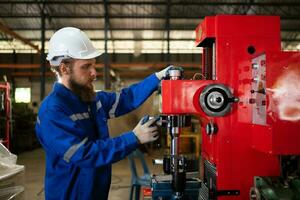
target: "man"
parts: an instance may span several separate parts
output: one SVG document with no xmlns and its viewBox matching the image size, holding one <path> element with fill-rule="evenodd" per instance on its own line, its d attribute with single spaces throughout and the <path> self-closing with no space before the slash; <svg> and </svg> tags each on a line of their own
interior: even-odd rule
<svg viewBox="0 0 300 200">
<path fill-rule="evenodd" d="M 68 200 L 72 199 L 85 200 L 94 200 L 107 199 L 111 180 L 111 164 L 124 158 L 138 147 L 139 143 L 143 144 L 154 141 L 158 138 L 157 127 L 151 125 L 154 119 L 144 124 L 138 123 L 134 130 L 123 134 L 118 137 L 110 138 L 108 133 L 107 120 L 128 113 L 142 104 L 157 88 L 160 81 L 165 74 L 167 69 L 149 76 L 144 80 L 127 88 L 123 89 L 120 93 L 94 92 L 93 82 L 96 78 L 95 58 L 101 55 L 93 46 L 91 42 L 85 34 L 77 28 L 68 27 L 58 30 L 51 38 L 49 44 L 49 52 L 47 59 L 50 63 L 52 69 L 56 74 L 59 80 L 54 85 L 52 92 L 45 98 L 40 107 L 36 125 L 36 133 L 46 153 L 45 200 Z"/>
</svg>

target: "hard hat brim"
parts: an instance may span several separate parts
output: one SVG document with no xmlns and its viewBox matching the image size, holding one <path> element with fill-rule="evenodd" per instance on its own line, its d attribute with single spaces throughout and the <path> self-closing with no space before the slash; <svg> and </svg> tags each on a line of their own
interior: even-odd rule
<svg viewBox="0 0 300 200">
<path fill-rule="evenodd" d="M 97 50 L 92 53 L 88 55 L 79 57 L 75 56 L 69 55 L 71 58 L 78 59 L 83 59 L 83 60 L 96 58 L 97 57 L 101 55 L 102 55 L 103 52 L 97 51 Z"/>
<path fill-rule="evenodd" d="M 95 50 L 97 51 L 95 51 L 92 53 L 83 57 L 78 57 L 70 55 L 67 56 L 70 58 L 77 59 L 81 59 L 85 60 L 88 59 L 92 59 L 102 55 L 104 53 L 99 51 Z M 64 58 L 64 56 L 58 56 L 63 58 L 55 60 L 53 60 L 53 57 L 51 57 L 48 55 L 46 59 L 47 60 L 49 61 L 51 66 L 58 66 Z"/>
</svg>

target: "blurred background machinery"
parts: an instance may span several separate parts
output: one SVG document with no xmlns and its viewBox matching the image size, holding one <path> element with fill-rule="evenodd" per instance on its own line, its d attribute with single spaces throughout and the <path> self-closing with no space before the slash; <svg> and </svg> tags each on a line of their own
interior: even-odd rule
<svg viewBox="0 0 300 200">
<path fill-rule="evenodd" d="M 12 118 L 11 109 L 11 102 L 10 89 L 10 85 L 6 80 L 5 82 L 0 84 L 0 142 L 5 145 L 9 150 L 10 146 L 10 142 L 11 128 L 11 116 Z"/>
</svg>

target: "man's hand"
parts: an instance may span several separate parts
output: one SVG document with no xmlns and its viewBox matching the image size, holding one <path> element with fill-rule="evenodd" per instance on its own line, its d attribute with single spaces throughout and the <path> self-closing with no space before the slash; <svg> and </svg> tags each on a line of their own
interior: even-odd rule
<svg viewBox="0 0 300 200">
<path fill-rule="evenodd" d="M 171 65 L 169 66 L 164 69 L 160 71 L 155 73 L 158 79 L 161 80 L 162 80 L 162 78 L 166 77 L 167 73 L 168 70 L 172 67 L 174 66 Z"/>
<path fill-rule="evenodd" d="M 143 119 L 142 118 L 134 129 L 133 131 L 136 136 L 141 144 L 148 143 L 148 142 L 152 142 L 158 139 L 158 132 L 156 124 L 155 126 L 155 121 L 158 119 L 153 118 L 146 122 L 147 123 L 142 124 Z"/>
</svg>

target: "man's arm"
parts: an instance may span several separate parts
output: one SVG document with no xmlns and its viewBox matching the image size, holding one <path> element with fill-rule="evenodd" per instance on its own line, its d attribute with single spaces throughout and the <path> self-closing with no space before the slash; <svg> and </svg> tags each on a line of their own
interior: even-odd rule
<svg viewBox="0 0 300 200">
<path fill-rule="evenodd" d="M 107 116 L 107 118 L 112 118 L 117 117 L 121 115 L 123 115 L 139 107 L 158 87 L 160 81 L 156 75 L 152 74 L 142 81 L 138 83 L 132 85 L 127 88 L 122 89 L 119 93 L 115 93 L 99 92 L 103 94 L 101 95 L 102 99 L 99 99 Z"/>
<path fill-rule="evenodd" d="M 88 135 L 84 130 L 77 126 L 75 122 L 61 109 L 57 108 L 55 108 L 46 111 L 39 116 L 36 126 L 36 131 L 40 141 L 44 147 L 46 151 L 61 157 L 66 163 L 72 163 L 82 167 L 87 167 L 87 168 L 103 166 L 120 160 L 124 158 L 136 148 L 138 143 L 137 138 L 133 132 L 124 133 L 118 137 L 101 140 L 92 141 L 86 136 Z"/>
</svg>

